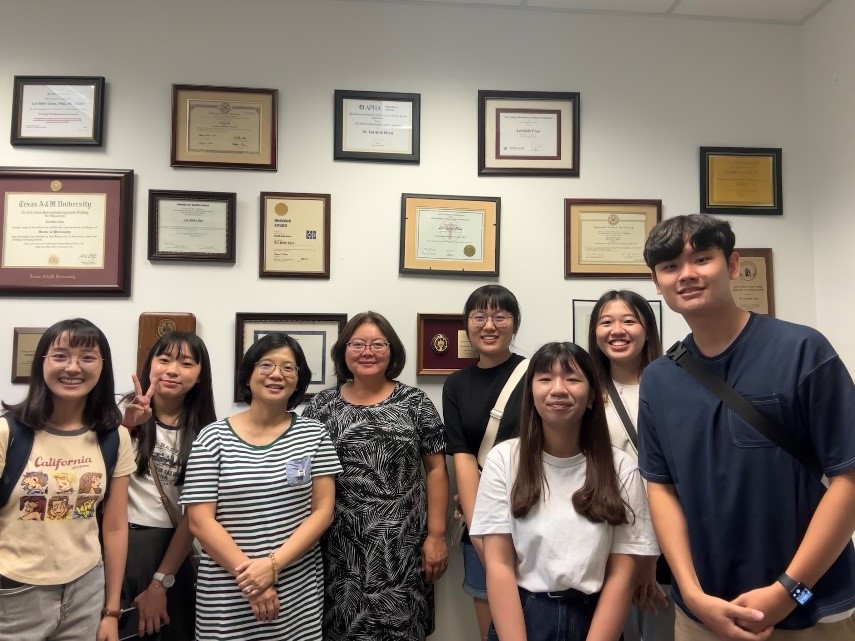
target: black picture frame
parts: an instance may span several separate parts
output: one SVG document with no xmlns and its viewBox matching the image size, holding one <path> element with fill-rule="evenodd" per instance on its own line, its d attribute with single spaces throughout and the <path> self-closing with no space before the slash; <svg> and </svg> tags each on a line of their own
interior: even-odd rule
<svg viewBox="0 0 855 641">
<path fill-rule="evenodd" d="M 234 264 L 236 260 L 236 193 L 171 190 L 149 190 L 148 209 L 148 259 L 153 262 L 189 262 L 196 263 L 213 262 Z M 168 209 L 164 205 L 169 202 L 175 202 L 174 206 Z M 178 228 L 183 222 L 183 229 Z M 212 225 L 217 228 L 212 231 Z"/>
<path fill-rule="evenodd" d="M 14 76 L 10 143 L 15 146 L 102 146 L 104 102 L 106 80 L 102 76 Z"/>
<path fill-rule="evenodd" d="M 348 160 L 374 162 L 420 164 L 420 94 L 410 93 L 343 90 L 334 90 L 334 160 Z"/>
<path fill-rule="evenodd" d="M 700 177 L 700 210 L 705 213 L 720 215 L 783 215 L 782 154 L 782 148 L 738 147 L 700 147 Z"/>
</svg>

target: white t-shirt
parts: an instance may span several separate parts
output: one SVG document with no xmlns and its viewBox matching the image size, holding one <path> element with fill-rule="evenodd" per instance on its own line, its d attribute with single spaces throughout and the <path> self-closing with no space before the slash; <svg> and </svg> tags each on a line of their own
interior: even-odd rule
<svg viewBox="0 0 855 641">
<path fill-rule="evenodd" d="M 622 421 L 609 396 L 605 392 L 605 411 L 612 445 L 630 455 L 634 461 L 638 461 L 638 453 L 629 436 Z M 615 387 L 622 402 L 637 432 L 637 421 L 639 405 L 639 394 L 640 384 L 623 384 L 614 382 Z"/>
<path fill-rule="evenodd" d="M 139 476 L 135 471 L 131 474 L 128 495 L 128 523 L 152 527 L 169 528 L 174 527 L 163 505 L 156 484 L 147 468 L 143 476 Z M 164 492 L 178 514 L 183 513 L 179 503 L 180 487 L 175 485 L 179 470 L 179 462 L 180 430 L 156 422 L 156 434 L 152 457 L 159 475 Z M 136 462 L 138 441 L 133 439 L 133 455 Z"/>
<path fill-rule="evenodd" d="M 615 526 L 605 523 L 593 523 L 578 514 L 572 506 L 572 495 L 584 484 L 587 460 L 583 453 L 569 458 L 559 458 L 543 453 L 544 473 L 548 486 L 541 499 L 523 519 L 513 518 L 510 513 L 510 495 L 517 472 L 519 439 L 511 439 L 495 446 L 489 454 L 480 480 L 470 535 L 511 534 L 517 558 L 517 584 L 530 592 L 559 591 L 572 587 L 589 595 L 602 589 L 608 556 L 612 553 L 658 556 L 659 549 L 655 539 L 643 485 L 637 466 L 628 455 L 613 447 L 614 461 L 624 498 L 635 513 L 630 524 Z"/>
</svg>

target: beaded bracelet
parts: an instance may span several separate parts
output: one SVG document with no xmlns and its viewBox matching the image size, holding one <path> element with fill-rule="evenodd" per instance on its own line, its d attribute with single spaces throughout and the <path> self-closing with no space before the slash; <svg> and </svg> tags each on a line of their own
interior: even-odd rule
<svg viewBox="0 0 855 641">
<path fill-rule="evenodd" d="M 275 585 L 278 581 L 278 575 L 279 571 L 277 563 L 275 558 L 275 554 L 272 550 L 269 554 L 269 557 L 271 561 L 273 572 L 273 582 Z"/>
</svg>

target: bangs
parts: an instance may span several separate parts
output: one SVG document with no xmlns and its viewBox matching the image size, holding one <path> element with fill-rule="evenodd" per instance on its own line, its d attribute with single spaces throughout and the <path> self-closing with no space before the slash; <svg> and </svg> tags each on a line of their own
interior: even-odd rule
<svg viewBox="0 0 855 641">
<path fill-rule="evenodd" d="M 63 339 L 67 340 L 69 347 L 74 348 L 100 348 L 98 329 L 93 326 L 80 326 L 71 329 L 66 329 L 59 333 L 52 342 L 51 346 L 59 344 Z"/>
<path fill-rule="evenodd" d="M 182 338 L 178 337 L 173 338 L 165 337 L 161 342 L 154 355 L 156 357 L 166 354 L 178 360 L 189 358 L 198 364 L 201 363 L 201 354 L 199 349 L 192 345 Z"/>
</svg>

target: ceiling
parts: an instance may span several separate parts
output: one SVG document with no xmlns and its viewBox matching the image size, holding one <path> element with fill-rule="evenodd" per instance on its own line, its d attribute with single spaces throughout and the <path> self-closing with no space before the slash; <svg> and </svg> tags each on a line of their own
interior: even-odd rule
<svg viewBox="0 0 855 641">
<path fill-rule="evenodd" d="M 607 14 L 716 20 L 762 23 L 802 25 L 832 0 L 340 0 L 345 1 L 369 1 L 396 4 L 428 4 L 452 6 L 487 7 L 500 7 L 524 10 L 595 14 Z"/>
</svg>

